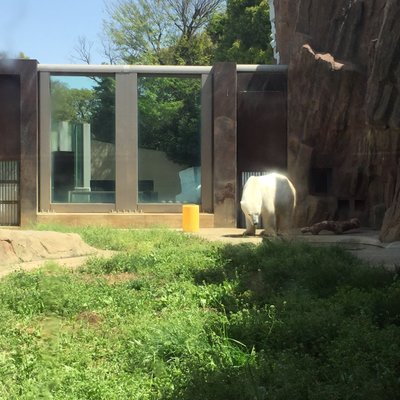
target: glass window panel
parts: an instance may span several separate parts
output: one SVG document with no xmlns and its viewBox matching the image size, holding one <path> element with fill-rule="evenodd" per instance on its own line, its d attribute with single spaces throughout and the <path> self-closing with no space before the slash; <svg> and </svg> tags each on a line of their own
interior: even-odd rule
<svg viewBox="0 0 400 400">
<path fill-rule="evenodd" d="M 154 77 L 143 77 L 138 78 L 138 181 L 138 203 L 194 203 L 199 204 L 201 199 L 201 156 L 200 151 L 201 123 L 201 82 L 200 78 Z"/>
<path fill-rule="evenodd" d="M 53 203 L 115 203 L 115 78 L 108 76 L 59 76 L 53 75 L 51 79 L 51 149 L 52 165 L 51 188 L 51 199 Z"/>
</svg>

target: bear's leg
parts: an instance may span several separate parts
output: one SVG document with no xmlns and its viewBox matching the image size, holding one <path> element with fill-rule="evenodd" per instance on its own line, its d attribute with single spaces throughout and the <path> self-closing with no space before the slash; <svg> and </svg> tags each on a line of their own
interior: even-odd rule
<svg viewBox="0 0 400 400">
<path fill-rule="evenodd" d="M 277 220 L 276 224 L 277 234 L 280 235 L 289 234 L 292 225 L 292 221 L 293 215 L 292 209 L 290 209 L 290 205 L 289 205 L 285 208 L 281 207 L 277 212 Z"/>
<path fill-rule="evenodd" d="M 260 234 L 265 237 L 269 237 L 274 236 L 275 228 L 275 216 L 270 214 L 267 210 L 263 210 L 262 213 L 262 217 L 264 230 Z"/>
<path fill-rule="evenodd" d="M 275 234 L 278 236 L 282 234 L 282 219 L 280 214 L 278 213 L 276 213 L 275 216 Z"/>
<path fill-rule="evenodd" d="M 243 234 L 243 236 L 254 236 L 256 233 L 256 227 L 253 223 L 251 218 L 247 215 L 246 216 L 246 229 Z"/>
</svg>

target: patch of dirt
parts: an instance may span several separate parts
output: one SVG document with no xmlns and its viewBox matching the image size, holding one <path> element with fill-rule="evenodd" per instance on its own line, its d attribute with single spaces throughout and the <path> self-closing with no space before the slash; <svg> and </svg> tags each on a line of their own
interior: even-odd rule
<svg viewBox="0 0 400 400">
<path fill-rule="evenodd" d="M 77 320 L 80 321 L 84 322 L 91 326 L 96 326 L 100 325 L 103 319 L 98 313 L 91 311 L 83 311 L 77 315 Z"/>
<path fill-rule="evenodd" d="M 123 272 L 125 273 L 105 274 L 81 274 L 82 279 L 86 282 L 92 282 L 98 279 L 103 279 L 107 282 L 106 283 L 110 285 L 127 282 L 138 279 L 137 274 L 129 272 Z"/>
<path fill-rule="evenodd" d="M 123 273 L 103 275 L 108 284 L 112 285 L 113 284 L 127 282 L 137 279 L 137 275 L 134 273 L 130 273 L 127 272 Z"/>
</svg>

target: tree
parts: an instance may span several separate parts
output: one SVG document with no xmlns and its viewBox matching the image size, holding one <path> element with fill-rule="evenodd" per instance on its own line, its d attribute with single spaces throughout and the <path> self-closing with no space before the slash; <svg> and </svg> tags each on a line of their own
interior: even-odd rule
<svg viewBox="0 0 400 400">
<path fill-rule="evenodd" d="M 65 83 L 55 79 L 51 80 L 52 114 L 53 122 L 68 121 L 74 123 L 90 123 L 93 138 L 100 141 L 112 143 L 115 141 L 115 79 L 110 77 L 92 77 L 94 84 L 91 89 L 81 88 L 71 88 Z"/>
<path fill-rule="evenodd" d="M 163 59 L 167 64 L 174 65 L 210 65 L 213 58 L 214 46 L 206 32 L 202 32 L 189 39 L 184 36 L 178 39 L 178 41 L 163 51 Z"/>
<path fill-rule="evenodd" d="M 169 159 L 176 163 L 191 166 L 200 166 L 200 88 L 201 84 L 200 79 L 191 79 L 156 77 L 141 77 L 139 81 L 139 97 L 138 101 L 139 117 L 139 147 L 161 151 L 165 153 Z"/>
<path fill-rule="evenodd" d="M 214 14 L 224 2 L 223 0 L 121 0 L 109 9 L 110 20 L 105 23 L 106 31 L 119 51 L 123 61 L 130 63 L 157 64 L 169 64 L 173 63 L 186 64 L 190 63 L 199 64 L 192 56 L 189 60 L 185 59 L 185 54 L 193 47 L 199 51 L 207 49 L 205 37 L 201 37 L 203 29 L 209 22 Z"/>
<path fill-rule="evenodd" d="M 214 61 L 229 61 L 246 64 L 246 63 L 253 64 L 270 63 L 273 59 L 273 52 L 270 42 L 270 37 L 271 29 L 269 15 L 269 6 L 267 0 L 228 0 L 227 5 L 226 13 L 221 13 L 215 14 L 207 28 L 207 32 L 215 46 Z"/>
<path fill-rule="evenodd" d="M 94 97 L 92 89 L 83 89 L 69 88 L 67 84 L 57 80 L 52 80 L 51 85 L 52 107 L 52 114 L 54 121 L 66 121 L 82 123 L 91 122 Z"/>
<path fill-rule="evenodd" d="M 221 0 L 166 0 L 166 2 L 169 6 L 169 10 L 167 7 L 167 12 L 170 18 L 174 23 L 175 26 L 181 34 L 181 37 L 185 37 L 189 39 L 197 33 L 207 24 L 222 2 Z"/>
<path fill-rule="evenodd" d="M 131 64 L 192 65 L 211 64 L 216 61 L 230 61 L 240 63 L 270 63 L 273 59 L 273 53 L 270 43 L 270 35 L 271 31 L 268 0 L 115 0 L 108 8 L 108 19 L 104 21 L 104 35 L 102 39 L 103 51 L 108 63 L 124 62 Z M 79 60 L 90 63 L 92 43 L 83 38 L 79 38 L 75 51 Z"/>
<path fill-rule="evenodd" d="M 79 62 L 83 62 L 87 64 L 92 64 L 92 51 L 94 43 L 93 41 L 89 41 L 86 36 L 79 36 L 76 44 L 74 47 L 74 54 L 70 57 L 74 60 Z M 102 35 L 101 39 L 102 51 L 107 61 L 104 63 L 110 65 L 117 64 L 120 59 L 116 48 L 114 44 L 108 36 Z"/>
<path fill-rule="evenodd" d="M 91 60 L 92 56 L 91 54 L 94 43 L 93 41 L 89 41 L 85 36 L 79 36 L 78 39 L 77 43 L 74 48 L 74 50 L 76 54 L 72 58 L 79 61 L 82 61 L 87 64 L 91 64 Z"/>
<path fill-rule="evenodd" d="M 5 51 L 0 51 L 0 60 L 12 58 L 22 59 L 27 60 L 31 58 L 24 53 L 25 52 L 20 51 L 17 55 L 13 55 L 8 53 Z"/>
<path fill-rule="evenodd" d="M 94 100 L 92 104 L 92 134 L 95 139 L 105 142 L 114 143 L 115 141 L 115 79 L 110 77 L 96 77 L 95 80 L 97 84 L 93 89 L 93 96 Z"/>
</svg>

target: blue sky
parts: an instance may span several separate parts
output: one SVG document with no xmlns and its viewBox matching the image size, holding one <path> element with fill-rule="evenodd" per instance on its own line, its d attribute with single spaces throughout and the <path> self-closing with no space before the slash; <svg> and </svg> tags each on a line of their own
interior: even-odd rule
<svg viewBox="0 0 400 400">
<path fill-rule="evenodd" d="M 30 58 L 37 59 L 40 63 L 49 64 L 59 64 L 80 63 L 73 59 L 74 49 L 80 36 L 84 36 L 90 41 L 95 42 L 92 49 L 92 63 L 101 63 L 104 59 L 101 54 L 101 37 L 103 20 L 107 18 L 105 2 L 111 3 L 110 0 L 74 0 L 0 0 L 0 51 L 5 51 L 10 55 L 15 55 L 22 51 Z"/>
</svg>

